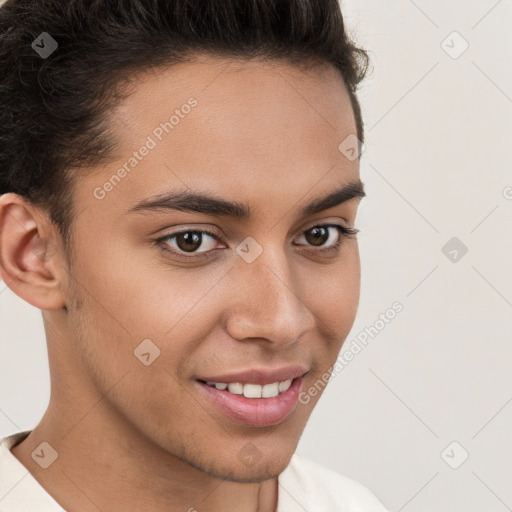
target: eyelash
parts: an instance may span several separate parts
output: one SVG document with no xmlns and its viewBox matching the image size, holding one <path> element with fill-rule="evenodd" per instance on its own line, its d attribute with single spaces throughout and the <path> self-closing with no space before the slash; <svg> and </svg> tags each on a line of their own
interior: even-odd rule
<svg viewBox="0 0 512 512">
<path fill-rule="evenodd" d="M 162 243 L 173 239 L 180 234 L 193 232 L 202 234 L 206 234 L 218 241 L 221 241 L 218 235 L 212 231 L 206 230 L 185 229 L 162 236 L 154 241 L 163 252 L 170 253 L 174 256 L 184 260 L 203 260 L 208 258 L 218 249 L 215 249 L 201 253 L 189 253 L 195 255 L 188 256 L 171 249 L 167 249 L 168 245 Z M 315 228 L 321 227 L 326 228 L 333 227 L 337 229 L 339 236 L 335 244 L 326 248 L 314 249 L 307 252 L 321 253 L 329 256 L 334 255 L 340 251 L 343 241 L 347 239 L 352 238 L 361 230 L 332 223 L 330 224 L 321 224 L 313 226 L 304 231 L 303 233 L 310 231 Z"/>
</svg>

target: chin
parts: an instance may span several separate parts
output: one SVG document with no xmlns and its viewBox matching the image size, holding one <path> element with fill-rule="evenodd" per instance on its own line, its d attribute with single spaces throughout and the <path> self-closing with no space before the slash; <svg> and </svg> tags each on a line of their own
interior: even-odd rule
<svg viewBox="0 0 512 512">
<path fill-rule="evenodd" d="M 217 478 L 227 481 L 239 483 L 259 483 L 276 477 L 286 468 L 287 464 L 282 465 L 269 464 L 264 467 L 260 465 L 256 468 L 241 468 L 240 465 L 235 465 L 231 468 L 218 468 L 217 472 L 208 473 Z"/>
<path fill-rule="evenodd" d="M 231 460 L 223 460 L 221 461 L 217 458 L 208 465 L 204 460 L 202 465 L 197 465 L 190 461 L 189 464 L 210 475 L 222 480 L 238 483 L 259 483 L 276 477 L 283 472 L 288 465 L 291 457 L 280 456 L 272 459 L 262 457 L 260 460 L 251 464 L 241 462 L 235 455 Z"/>
</svg>

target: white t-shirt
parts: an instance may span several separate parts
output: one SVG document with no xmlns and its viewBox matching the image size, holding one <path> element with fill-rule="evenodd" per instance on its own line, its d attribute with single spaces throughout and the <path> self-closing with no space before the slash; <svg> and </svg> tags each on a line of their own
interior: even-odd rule
<svg viewBox="0 0 512 512">
<path fill-rule="evenodd" d="M 362 485 L 331 470 L 298 455 L 294 454 L 288 466 L 279 476 L 279 492 L 277 512 L 387 512 L 371 491 Z M 9 449 L 29 435 L 30 431 L 24 431 L 7 436 L 0 441 L 0 512 L 66 512 L 39 483 L 18 459 L 11 453 Z"/>
</svg>

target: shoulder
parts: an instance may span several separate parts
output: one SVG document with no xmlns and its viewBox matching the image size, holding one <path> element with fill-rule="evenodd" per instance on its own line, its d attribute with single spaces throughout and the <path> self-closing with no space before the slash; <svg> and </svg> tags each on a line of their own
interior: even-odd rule
<svg viewBox="0 0 512 512">
<path fill-rule="evenodd" d="M 0 441 L 0 510 L 3 512 L 32 512 L 37 510 L 37 512 L 66 512 L 48 493 L 28 470 L 15 456 L 11 451 L 13 447 L 20 443 L 30 434 L 31 430 L 26 430 L 3 437 Z"/>
<path fill-rule="evenodd" d="M 287 468 L 279 477 L 279 496 L 277 512 L 291 512 L 307 510 L 313 512 L 388 512 L 371 491 L 361 484 L 353 480 L 308 459 L 304 457 L 294 454 Z"/>
</svg>

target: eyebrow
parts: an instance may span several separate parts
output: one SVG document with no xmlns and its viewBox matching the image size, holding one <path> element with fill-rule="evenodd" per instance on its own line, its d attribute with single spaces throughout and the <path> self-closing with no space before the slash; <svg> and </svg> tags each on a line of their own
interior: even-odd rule
<svg viewBox="0 0 512 512">
<path fill-rule="evenodd" d="M 235 201 L 230 201 L 207 194 L 192 192 L 171 192 L 154 196 L 142 201 L 129 209 L 127 213 L 134 212 L 161 211 L 175 210 L 230 217 L 240 220 L 248 220 L 251 215 L 251 210 L 247 204 Z M 359 180 L 344 185 L 326 196 L 314 200 L 300 209 L 299 214 L 306 216 L 312 215 L 341 204 L 352 199 L 361 199 L 366 196 L 363 183 Z"/>
</svg>

